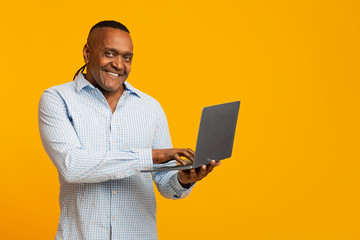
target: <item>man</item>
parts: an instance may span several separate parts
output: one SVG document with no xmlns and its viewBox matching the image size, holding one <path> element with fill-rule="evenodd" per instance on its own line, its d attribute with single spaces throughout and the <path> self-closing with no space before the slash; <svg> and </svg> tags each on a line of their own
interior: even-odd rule
<svg viewBox="0 0 360 240">
<path fill-rule="evenodd" d="M 176 149 L 172 148 L 166 117 L 159 103 L 148 95 L 131 86 L 126 80 L 130 72 L 133 55 L 133 44 L 128 29 L 120 23 L 113 21 L 104 21 L 97 24 L 91 29 L 83 51 L 85 66 L 78 71 L 74 81 L 48 89 L 42 95 L 39 106 L 39 125 L 42 142 L 46 151 L 58 170 L 60 185 L 60 204 L 61 212 L 56 239 L 100 239 L 157 239 L 156 220 L 156 205 L 152 181 L 154 181 L 160 193 L 166 198 L 175 199 L 183 198 L 189 194 L 195 182 L 201 180 L 219 164 L 214 161 L 208 166 L 204 166 L 199 170 L 151 173 L 140 173 L 140 170 L 150 167 L 154 164 L 173 164 L 175 160 L 184 165 L 183 157 L 193 161 L 194 153 L 191 149 Z M 87 74 L 81 73 L 86 66 Z"/>
</svg>

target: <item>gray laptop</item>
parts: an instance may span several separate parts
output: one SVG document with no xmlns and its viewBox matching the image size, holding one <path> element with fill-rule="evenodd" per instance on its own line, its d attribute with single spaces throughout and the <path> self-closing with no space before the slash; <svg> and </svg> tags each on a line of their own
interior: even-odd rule
<svg viewBox="0 0 360 240">
<path fill-rule="evenodd" d="M 181 165 L 169 166 L 166 164 L 158 164 L 155 168 L 142 170 L 141 172 L 155 172 L 162 171 L 185 170 L 197 168 L 209 164 L 211 160 L 219 161 L 230 157 L 232 153 L 234 139 L 236 126 L 240 104 L 240 101 L 236 101 L 207 107 L 203 108 L 201 118 L 197 141 L 195 154 L 193 163 L 191 162 L 186 165 Z"/>
</svg>

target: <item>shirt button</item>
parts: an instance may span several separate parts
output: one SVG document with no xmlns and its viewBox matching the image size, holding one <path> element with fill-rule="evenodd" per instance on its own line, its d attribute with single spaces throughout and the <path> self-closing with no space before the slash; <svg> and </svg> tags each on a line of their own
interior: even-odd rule
<svg viewBox="0 0 360 240">
<path fill-rule="evenodd" d="M 104 99 L 100 100 L 103 102 L 104 102 Z"/>
<path fill-rule="evenodd" d="M 116 194 L 118 193 L 115 191 L 113 191 L 114 196 Z"/>
<path fill-rule="evenodd" d="M 113 217 L 112 219 L 114 222 L 115 218 L 115 217 Z"/>
<path fill-rule="evenodd" d="M 94 90 L 91 90 L 91 93 L 94 93 Z"/>
</svg>

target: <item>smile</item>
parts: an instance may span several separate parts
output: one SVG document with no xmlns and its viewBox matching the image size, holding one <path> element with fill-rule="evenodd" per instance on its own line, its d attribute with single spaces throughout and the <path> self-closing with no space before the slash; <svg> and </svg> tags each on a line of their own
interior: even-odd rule
<svg viewBox="0 0 360 240">
<path fill-rule="evenodd" d="M 112 76 L 117 77 L 121 76 L 121 74 L 114 73 L 114 72 L 105 71 L 106 73 Z"/>
</svg>

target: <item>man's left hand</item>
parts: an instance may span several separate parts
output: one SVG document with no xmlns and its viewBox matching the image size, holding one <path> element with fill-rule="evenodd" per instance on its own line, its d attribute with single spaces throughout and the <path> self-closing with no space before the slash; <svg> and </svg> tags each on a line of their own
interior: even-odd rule
<svg viewBox="0 0 360 240">
<path fill-rule="evenodd" d="M 205 177 L 216 167 L 220 165 L 220 161 L 216 162 L 215 160 L 212 160 L 209 165 L 205 165 L 197 169 L 185 170 L 180 170 L 178 174 L 178 178 L 179 182 L 183 185 L 187 185 L 191 183 L 193 183 L 199 181 Z"/>
</svg>

